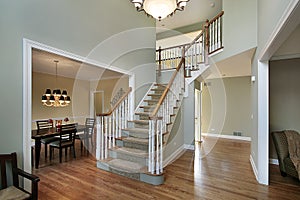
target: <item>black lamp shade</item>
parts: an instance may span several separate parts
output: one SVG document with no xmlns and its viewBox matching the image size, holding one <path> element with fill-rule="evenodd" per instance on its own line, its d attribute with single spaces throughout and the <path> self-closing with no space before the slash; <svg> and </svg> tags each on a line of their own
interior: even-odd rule
<svg viewBox="0 0 300 200">
<path fill-rule="evenodd" d="M 60 96 L 59 101 L 61 103 L 63 103 L 65 100 L 66 99 L 62 96 Z"/>
<path fill-rule="evenodd" d="M 56 92 L 52 92 L 55 94 L 53 95 L 59 96 L 57 95 L 61 95 L 61 90 L 59 89 L 53 90 Z"/>
<path fill-rule="evenodd" d="M 54 102 L 55 100 L 54 96 L 52 94 L 50 97 L 50 101 L 49 99 L 50 102 Z"/>
<path fill-rule="evenodd" d="M 70 103 L 71 99 L 70 100 L 70 96 L 67 96 L 65 100 L 66 103 Z"/>
<path fill-rule="evenodd" d="M 49 88 L 47 89 L 46 90 L 45 95 L 48 96 L 52 95 L 51 94 L 51 90 Z"/>
<path fill-rule="evenodd" d="M 42 101 L 43 103 L 47 102 L 47 96 L 45 95 L 42 96 Z"/>
<path fill-rule="evenodd" d="M 65 90 L 63 90 L 62 95 L 63 97 L 67 97 L 67 91 Z"/>
</svg>

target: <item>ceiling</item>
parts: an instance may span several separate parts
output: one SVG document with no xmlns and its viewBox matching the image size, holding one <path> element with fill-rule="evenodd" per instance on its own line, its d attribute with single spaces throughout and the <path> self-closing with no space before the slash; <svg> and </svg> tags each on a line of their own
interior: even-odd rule
<svg viewBox="0 0 300 200">
<path fill-rule="evenodd" d="M 219 62 L 215 63 L 215 65 L 210 65 L 212 66 L 216 66 L 216 68 L 212 68 L 201 76 L 197 78 L 199 80 L 197 81 L 202 81 L 204 77 L 204 79 L 224 78 L 233 77 L 247 76 L 251 76 L 251 64 L 253 56 L 255 52 L 256 48 L 252 48 L 243 52 L 223 60 Z"/>
<path fill-rule="evenodd" d="M 32 71 L 35 72 L 48 74 L 52 75 L 56 75 L 56 66 L 54 60 L 59 61 L 57 67 L 57 75 L 69 78 L 77 79 L 82 80 L 92 80 L 107 79 L 112 78 L 121 77 L 123 74 L 110 70 L 84 63 L 68 58 L 59 55 L 36 49 L 32 49 Z"/>
<path fill-rule="evenodd" d="M 215 16 L 222 11 L 222 0 L 190 0 L 187 4 L 184 11 L 177 11 L 172 17 L 168 17 L 160 21 L 156 20 L 156 27 L 159 28 L 173 29 L 197 23 L 202 22 L 208 19 L 212 19 Z M 161 32 L 165 30 L 161 30 L 157 29 L 157 32 Z"/>
</svg>

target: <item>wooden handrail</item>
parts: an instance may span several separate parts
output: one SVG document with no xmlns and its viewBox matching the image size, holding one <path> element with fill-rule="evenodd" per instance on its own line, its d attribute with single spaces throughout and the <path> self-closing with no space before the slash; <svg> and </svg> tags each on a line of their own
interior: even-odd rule
<svg viewBox="0 0 300 200">
<path fill-rule="evenodd" d="M 196 43 L 197 40 L 203 35 L 203 31 L 199 34 L 198 35 L 191 43 L 189 43 L 185 50 L 186 51 L 195 43 Z"/>
<path fill-rule="evenodd" d="M 155 108 L 149 117 L 151 119 L 157 118 L 156 117 L 157 113 L 159 109 L 167 95 L 167 94 L 175 79 L 177 74 L 181 68 L 185 61 L 185 58 L 182 58 L 180 62 L 172 76 L 161 97 L 160 98 Z"/>
<path fill-rule="evenodd" d="M 132 89 L 133 88 L 129 87 L 128 91 L 122 96 L 112 108 L 108 112 L 104 113 L 97 114 L 97 116 L 110 116 L 123 101 L 129 94 L 132 90 Z"/>
<path fill-rule="evenodd" d="M 222 16 L 224 13 L 224 11 L 222 11 L 212 19 L 209 21 L 208 20 L 208 25 L 212 24 L 212 23 Z"/>
</svg>

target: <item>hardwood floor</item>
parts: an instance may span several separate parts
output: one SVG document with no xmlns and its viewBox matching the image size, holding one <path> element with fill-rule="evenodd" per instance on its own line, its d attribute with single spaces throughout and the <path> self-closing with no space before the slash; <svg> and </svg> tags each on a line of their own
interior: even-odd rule
<svg viewBox="0 0 300 200">
<path fill-rule="evenodd" d="M 41 180 L 39 184 L 39 199 L 55 200 L 82 199 L 124 199 L 128 200 L 133 199 L 226 199 L 300 199 L 300 185 L 298 180 L 280 182 L 281 176 L 276 174 L 276 166 L 271 168 L 271 178 L 270 185 L 266 186 L 258 184 L 255 178 L 249 161 L 250 147 L 250 142 L 220 139 L 209 154 L 203 158 L 199 158 L 198 151 L 187 150 L 180 158 L 165 168 L 165 183 L 159 186 L 155 186 L 140 182 L 101 170 L 97 168 L 95 159 L 91 156 L 81 155 L 79 146 L 76 160 L 70 156 L 61 165 L 58 161 L 58 156 L 55 156 L 56 161 L 49 162 L 44 162 L 39 170 L 34 170 L 34 174 L 38 175 Z"/>
</svg>

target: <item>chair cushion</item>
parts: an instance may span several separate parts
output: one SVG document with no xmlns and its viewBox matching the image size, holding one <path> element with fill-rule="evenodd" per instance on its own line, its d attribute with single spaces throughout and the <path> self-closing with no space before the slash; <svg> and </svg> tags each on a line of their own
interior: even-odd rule
<svg viewBox="0 0 300 200">
<path fill-rule="evenodd" d="M 70 146 L 72 145 L 72 141 L 66 140 L 67 141 L 62 141 L 61 143 L 61 147 Z M 60 141 L 53 141 L 55 142 L 51 142 L 50 145 L 51 146 L 55 147 L 59 147 L 60 145 Z"/>
<path fill-rule="evenodd" d="M 13 186 L 10 186 L 10 187 L 0 190 L 0 199 L 3 200 L 24 200 L 30 198 L 30 195 L 17 188 Z"/>
<path fill-rule="evenodd" d="M 41 138 L 41 142 L 45 144 L 48 144 L 54 141 L 56 141 L 60 139 L 59 137 L 51 137 L 42 139 Z"/>
</svg>

